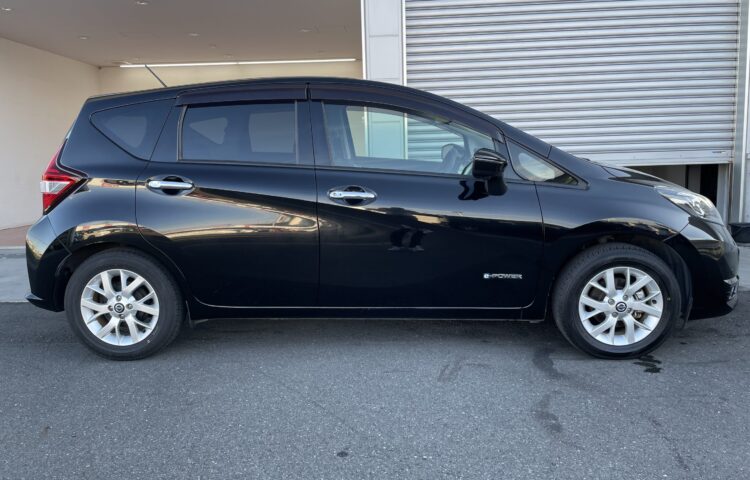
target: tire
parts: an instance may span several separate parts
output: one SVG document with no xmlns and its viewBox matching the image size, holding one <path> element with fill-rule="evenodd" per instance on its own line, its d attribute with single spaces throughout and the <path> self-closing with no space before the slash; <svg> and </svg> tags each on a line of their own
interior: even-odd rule
<svg viewBox="0 0 750 480">
<path fill-rule="evenodd" d="M 117 248 L 97 253 L 84 261 L 73 273 L 66 288 L 64 302 L 67 318 L 72 330 L 85 345 L 99 355 L 114 360 L 134 360 L 144 358 L 154 354 L 172 342 L 178 334 L 185 315 L 185 307 L 180 290 L 171 275 L 157 262 L 150 257 L 135 250 Z M 109 289 L 105 287 L 104 276 L 108 278 Z"/>
<path fill-rule="evenodd" d="M 652 253 L 637 246 L 621 243 L 609 243 L 596 246 L 583 251 L 566 265 L 556 281 L 552 297 L 552 314 L 559 330 L 570 343 L 584 352 L 597 357 L 611 359 L 623 359 L 640 357 L 654 350 L 666 340 L 679 320 L 682 295 L 680 287 L 674 274 L 664 261 Z M 631 288 L 637 288 L 649 276 L 653 282 L 636 291 L 627 288 L 629 280 Z M 608 284 L 611 277 L 617 293 L 611 295 Z M 644 311 L 656 312 L 661 308 L 660 318 Z M 605 327 L 615 325 L 614 329 Z M 633 323 L 630 318 L 638 320 Z"/>
</svg>

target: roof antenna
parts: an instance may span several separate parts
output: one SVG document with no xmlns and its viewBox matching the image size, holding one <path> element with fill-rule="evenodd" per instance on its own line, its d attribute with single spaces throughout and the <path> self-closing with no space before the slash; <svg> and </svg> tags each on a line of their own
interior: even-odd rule
<svg viewBox="0 0 750 480">
<path fill-rule="evenodd" d="M 146 64 L 144 64 L 144 66 L 159 82 L 162 86 L 166 88 L 167 86 L 157 74 Z"/>
</svg>

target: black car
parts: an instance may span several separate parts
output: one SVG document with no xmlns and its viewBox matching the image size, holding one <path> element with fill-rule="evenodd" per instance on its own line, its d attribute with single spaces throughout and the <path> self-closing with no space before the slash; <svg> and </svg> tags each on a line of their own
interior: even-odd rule
<svg viewBox="0 0 750 480">
<path fill-rule="evenodd" d="M 473 109 L 422 91 L 378 82 L 322 78 L 285 78 L 178 87 L 89 99 L 42 179 L 44 215 L 27 233 L 27 256 L 32 304 L 54 311 L 65 310 L 73 331 L 95 352 L 114 359 L 137 359 L 152 354 L 172 341 L 183 324 L 220 317 L 343 317 L 553 320 L 572 345 L 594 356 L 627 359 L 655 348 L 688 319 L 726 314 L 737 302 L 739 252 L 714 205 L 704 197 L 651 176 L 578 158 Z"/>
</svg>

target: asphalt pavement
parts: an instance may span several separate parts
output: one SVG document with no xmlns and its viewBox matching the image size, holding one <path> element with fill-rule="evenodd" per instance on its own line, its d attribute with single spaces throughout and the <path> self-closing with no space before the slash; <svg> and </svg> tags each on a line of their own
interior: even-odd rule
<svg viewBox="0 0 750 480">
<path fill-rule="evenodd" d="M 122 478 L 437 479 L 584 478 L 621 479 L 688 478 L 750 478 L 750 321 L 750 300 L 744 298 L 730 317 L 692 322 L 651 356 L 623 362 L 591 359 L 566 344 L 551 325 L 504 322 L 424 321 L 258 320 L 209 322 L 182 333 L 172 346 L 153 358 L 134 362 L 112 362 L 91 354 L 70 333 L 63 314 L 48 313 L 26 304 L 0 304 L 0 478 Z"/>
</svg>

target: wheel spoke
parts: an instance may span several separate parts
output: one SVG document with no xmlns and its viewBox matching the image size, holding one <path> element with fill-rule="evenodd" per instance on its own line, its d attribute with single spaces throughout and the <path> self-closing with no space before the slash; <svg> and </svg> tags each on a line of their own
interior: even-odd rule
<svg viewBox="0 0 750 480">
<path fill-rule="evenodd" d="M 99 330 L 96 334 L 98 338 L 103 338 L 110 334 L 115 327 L 119 324 L 119 318 L 113 316 L 108 323 Z"/>
<path fill-rule="evenodd" d="M 106 313 L 108 310 L 106 304 L 97 303 L 92 300 L 88 299 L 81 299 L 81 306 L 89 309 L 99 313 Z"/>
<path fill-rule="evenodd" d="M 93 322 L 98 320 L 100 316 L 108 313 L 106 310 L 105 311 L 99 312 L 95 314 L 86 320 L 85 322 L 87 325 L 93 323 Z"/>
<path fill-rule="evenodd" d="M 141 321 L 134 317 L 132 317 L 134 323 L 139 326 L 143 327 L 144 329 L 151 330 L 154 328 L 150 325 Z"/>
<path fill-rule="evenodd" d="M 635 320 L 630 314 L 624 318 L 625 330 L 626 339 L 629 344 L 635 343 Z"/>
<path fill-rule="evenodd" d="M 613 268 L 608 268 L 605 273 L 605 281 L 607 290 L 607 294 L 610 298 L 616 295 L 615 273 Z"/>
<path fill-rule="evenodd" d="M 123 296 L 129 296 L 145 282 L 144 278 L 138 275 L 130 284 L 123 288 Z M 153 295 L 152 291 L 149 295 Z"/>
<path fill-rule="evenodd" d="M 662 294 L 661 293 L 660 291 L 656 291 L 651 293 L 643 299 L 639 301 L 643 302 L 647 302 L 654 299 Z"/>
<path fill-rule="evenodd" d="M 102 283 L 102 287 L 106 297 L 109 299 L 115 296 L 115 292 L 114 291 L 111 283 L 111 279 L 109 275 L 109 271 L 105 271 L 100 274 L 101 281 Z"/>
<path fill-rule="evenodd" d="M 596 337 L 610 329 L 614 331 L 616 325 L 617 319 L 613 317 L 609 317 L 609 318 L 598 325 L 590 332 L 592 336 Z"/>
<path fill-rule="evenodd" d="M 138 311 L 154 316 L 158 315 L 159 310 L 155 307 L 150 305 L 146 305 L 142 303 L 135 303 L 134 308 Z"/>
<path fill-rule="evenodd" d="M 102 296 L 106 297 L 107 296 L 103 289 L 101 289 L 98 285 L 92 284 L 90 284 L 85 287 L 97 293 Z"/>
<path fill-rule="evenodd" d="M 634 321 L 635 325 L 648 331 L 652 331 L 653 329 L 645 324 L 645 323 L 639 321 L 634 318 Z"/>
<path fill-rule="evenodd" d="M 139 299 L 138 298 L 138 302 L 143 303 L 154 297 L 154 292 L 151 292 Z"/>
<path fill-rule="evenodd" d="M 594 310 L 587 312 L 583 315 L 582 319 L 587 320 L 595 316 L 604 313 L 600 310 L 594 309 Z"/>
<path fill-rule="evenodd" d="M 596 310 L 603 311 L 607 309 L 607 304 L 593 299 L 585 295 L 580 298 L 580 302 L 587 306 L 588 306 Z"/>
<path fill-rule="evenodd" d="M 650 305 L 644 302 L 634 302 L 633 305 L 633 309 L 636 311 L 642 312 L 655 317 L 660 317 L 662 313 L 662 310 L 652 305 Z"/>
<path fill-rule="evenodd" d="M 631 285 L 629 290 L 625 291 L 631 296 L 635 294 L 652 281 L 651 277 L 644 275 L 644 276 L 636 280 L 636 282 Z"/>
<path fill-rule="evenodd" d="M 601 291 L 606 294 L 608 293 L 607 289 L 599 284 L 598 282 L 594 281 L 588 283 L 588 286 L 595 288 Z"/>
<path fill-rule="evenodd" d="M 626 270 L 625 277 L 626 275 L 626 280 L 624 288 L 624 291 L 627 292 L 629 291 L 631 283 L 631 272 L 629 267 L 627 267 Z"/>
<path fill-rule="evenodd" d="M 134 343 L 139 342 L 139 332 L 136 324 L 132 317 L 126 317 L 125 321 L 128 328 L 131 339 Z"/>
</svg>

